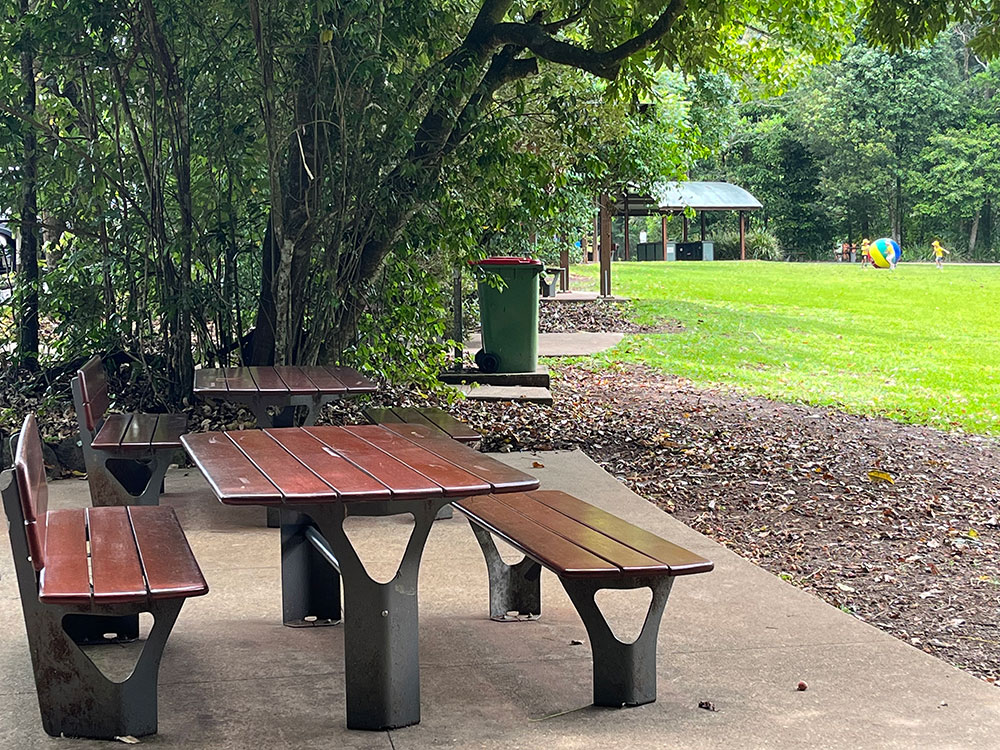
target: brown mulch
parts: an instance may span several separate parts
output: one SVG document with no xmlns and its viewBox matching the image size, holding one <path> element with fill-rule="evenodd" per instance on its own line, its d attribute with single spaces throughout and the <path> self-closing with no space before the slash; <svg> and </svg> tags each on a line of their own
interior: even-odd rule
<svg viewBox="0 0 1000 750">
<path fill-rule="evenodd" d="M 853 615 L 992 683 L 1000 674 L 1000 573 L 997 569 L 1000 528 L 1000 442 L 990 438 L 944 433 L 927 428 L 709 390 L 640 367 L 593 373 L 579 367 L 565 367 L 553 385 L 554 407 L 464 401 L 451 409 L 486 435 L 485 451 L 580 448 L 636 492 L 742 556 Z"/>
<path fill-rule="evenodd" d="M 539 333 L 559 333 L 583 331 L 624 333 L 677 332 L 685 329 L 679 321 L 668 321 L 652 325 L 644 325 L 635 322 L 635 307 L 633 302 L 619 300 L 597 300 L 589 301 L 542 301 L 539 313 Z"/>
</svg>

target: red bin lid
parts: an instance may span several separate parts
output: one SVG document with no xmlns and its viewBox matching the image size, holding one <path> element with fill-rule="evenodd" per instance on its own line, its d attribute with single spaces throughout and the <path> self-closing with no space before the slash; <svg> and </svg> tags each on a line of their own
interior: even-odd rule
<svg viewBox="0 0 1000 750">
<path fill-rule="evenodd" d="M 491 257 L 475 262 L 474 265 L 484 266 L 493 265 L 542 265 L 542 261 L 528 257 L 506 256 L 501 257 Z"/>
</svg>

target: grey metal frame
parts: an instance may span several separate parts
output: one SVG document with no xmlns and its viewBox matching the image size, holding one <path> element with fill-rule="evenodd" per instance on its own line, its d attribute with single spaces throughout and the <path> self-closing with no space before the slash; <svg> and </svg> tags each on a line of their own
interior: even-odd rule
<svg viewBox="0 0 1000 750">
<path fill-rule="evenodd" d="M 416 724 L 420 719 L 420 705 L 417 584 L 421 556 L 435 516 L 451 500 L 439 497 L 421 500 L 401 500 L 305 505 L 281 509 L 282 535 L 282 598 L 286 625 L 297 626 L 307 614 L 332 621 L 340 616 L 339 584 L 342 579 L 347 615 L 344 620 L 347 727 L 353 729 L 382 730 Z M 378 583 L 370 577 L 342 526 L 347 515 L 382 516 L 412 513 L 415 523 L 396 574 L 389 583 Z"/>
<path fill-rule="evenodd" d="M 173 454 L 173 449 L 152 450 L 127 456 L 93 448 L 92 443 L 95 435 L 101 428 L 103 420 L 96 425 L 95 431 L 90 431 L 82 418 L 85 412 L 82 391 L 78 375 L 71 380 L 75 408 L 78 416 L 81 445 L 88 476 L 88 481 L 92 504 L 96 506 L 133 505 L 158 505 L 166 472 Z M 117 471 L 113 471 L 109 466 L 109 462 L 113 462 Z M 129 487 L 124 486 L 123 481 L 127 482 Z"/>
<path fill-rule="evenodd" d="M 659 626 L 674 580 L 672 576 L 627 576 L 619 578 L 566 578 L 557 575 L 588 632 L 592 652 L 594 705 L 612 707 L 635 706 L 656 701 L 656 651 Z M 538 618 L 541 614 L 541 564 L 530 557 L 522 547 L 525 557 L 514 565 L 505 564 L 499 555 L 492 533 L 469 518 L 470 524 L 484 554 L 489 577 L 491 619 L 504 622 Z M 615 636 L 595 600 L 596 593 L 603 589 L 630 589 L 651 588 L 652 597 L 639 637 L 632 643 L 625 643 Z"/>
<path fill-rule="evenodd" d="M 157 677 L 164 647 L 184 600 L 172 599 L 143 603 L 104 605 L 60 605 L 43 603 L 38 600 L 38 576 L 31 562 L 18 488 L 10 470 L 0 475 L 0 492 L 3 498 L 43 727 L 48 735 L 110 739 L 121 736 L 142 736 L 157 732 Z M 79 647 L 84 644 L 112 643 L 136 637 L 139 612 L 148 612 L 154 617 L 154 623 L 133 671 L 127 679 L 119 683 L 109 680 Z M 120 638 L 110 640 L 102 638 L 104 632 L 117 632 Z M 130 632 L 134 622 L 135 636 Z"/>
</svg>

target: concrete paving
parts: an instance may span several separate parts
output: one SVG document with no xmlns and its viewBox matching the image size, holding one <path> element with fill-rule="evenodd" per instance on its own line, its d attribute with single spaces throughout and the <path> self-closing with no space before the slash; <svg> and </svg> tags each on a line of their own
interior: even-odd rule
<svg viewBox="0 0 1000 750">
<path fill-rule="evenodd" d="M 624 333 L 594 332 L 571 332 L 569 333 L 540 333 L 538 337 L 538 356 L 546 357 L 588 356 L 608 350 L 619 344 L 624 337 Z M 482 346 L 481 335 L 475 333 L 464 345 L 466 352 L 473 356 Z"/>
<path fill-rule="evenodd" d="M 502 455 L 498 457 L 541 478 L 543 487 L 564 489 L 716 561 L 715 572 L 678 580 L 668 605 L 659 637 L 657 702 L 642 707 L 616 710 L 591 708 L 591 665 L 586 633 L 556 578 L 543 573 L 543 617 L 533 622 L 495 623 L 488 620 L 486 568 L 469 527 L 460 516 L 436 523 L 427 544 L 420 578 L 422 723 L 392 732 L 358 732 L 345 729 L 342 627 L 291 629 L 280 626 L 278 532 L 264 528 L 261 508 L 226 508 L 210 497 L 196 470 L 171 470 L 163 502 L 174 505 L 213 591 L 185 605 L 163 657 L 159 696 L 160 733 L 142 743 L 165 748 L 320 748 L 587 748 L 658 749 L 851 748 L 995 748 L 1000 746 L 1000 691 L 807 595 L 691 530 L 632 493 L 580 452 Z M 21 750 L 99 747 L 95 742 L 48 738 L 41 729 L 7 540 L 0 548 L 0 747 Z M 410 526 L 401 519 L 354 519 L 349 530 L 372 574 L 383 581 L 392 575 Z M 641 591 L 615 597 L 608 610 L 614 627 L 634 626 L 645 612 Z M 71 480 L 52 484 L 52 507 L 82 506 L 87 502 L 84 482 Z M 699 701 L 710 701 L 718 711 L 698 709 Z M 808 691 L 796 691 L 799 679 L 808 682 Z"/>
</svg>

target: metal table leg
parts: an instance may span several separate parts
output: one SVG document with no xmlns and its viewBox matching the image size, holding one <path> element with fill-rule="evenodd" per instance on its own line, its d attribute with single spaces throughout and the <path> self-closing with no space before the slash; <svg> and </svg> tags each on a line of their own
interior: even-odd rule
<svg viewBox="0 0 1000 750">
<path fill-rule="evenodd" d="M 422 552 L 435 516 L 448 499 L 441 497 L 427 500 L 355 503 L 349 507 L 342 503 L 303 508 L 303 512 L 311 517 L 327 540 L 340 565 L 347 613 L 344 620 L 347 727 L 353 729 L 381 730 L 416 724 L 420 719 L 417 579 Z M 370 578 L 343 528 L 348 511 L 351 515 L 381 516 L 412 513 L 415 524 L 398 570 L 390 582 L 382 584 Z"/>
</svg>

